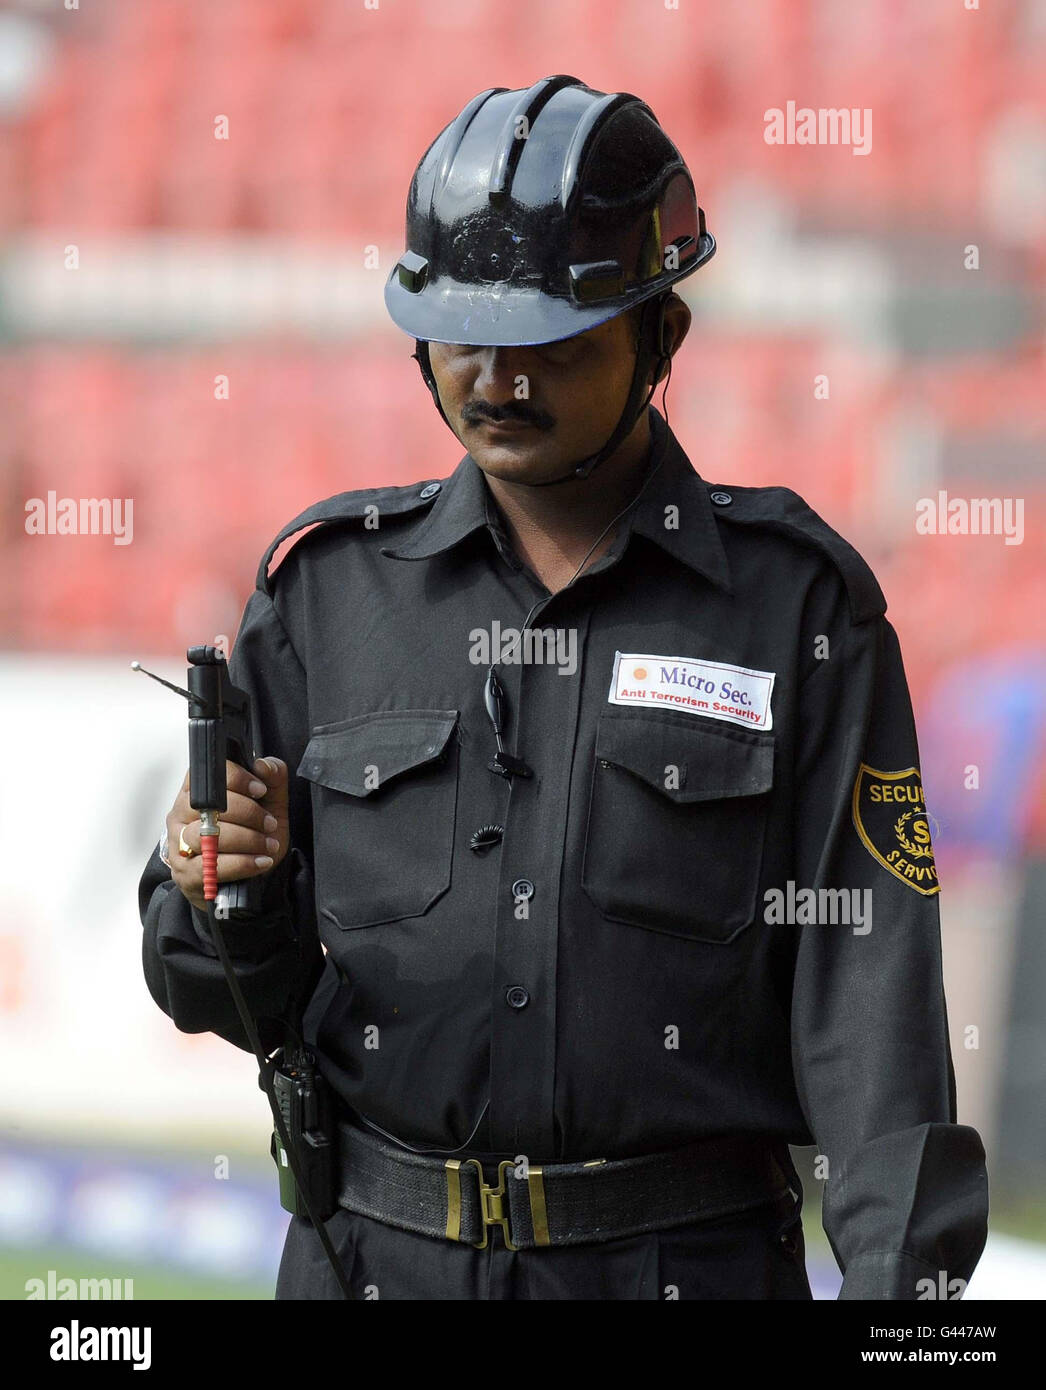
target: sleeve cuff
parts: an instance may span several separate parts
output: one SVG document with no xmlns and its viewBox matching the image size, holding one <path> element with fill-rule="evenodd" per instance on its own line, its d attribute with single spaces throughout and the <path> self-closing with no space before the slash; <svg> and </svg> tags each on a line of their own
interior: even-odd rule
<svg viewBox="0 0 1046 1390">
<path fill-rule="evenodd" d="M 294 938 L 294 928 L 290 904 L 289 885 L 295 851 L 293 847 L 278 867 L 267 877 L 261 906 L 257 915 L 248 920 L 223 920 L 222 925 L 223 938 L 231 958 L 257 961 L 270 955 L 276 946 Z M 190 904 L 193 927 L 198 938 L 211 954 L 216 954 L 208 912 Z"/>
<path fill-rule="evenodd" d="M 904 1251 L 866 1251 L 848 1263 L 838 1300 L 927 1300 L 936 1301 L 961 1299 L 967 1284 L 955 1274 L 933 1268 L 924 1261 Z"/>
<path fill-rule="evenodd" d="M 983 1250 L 987 1235 L 988 1185 L 983 1144 L 977 1131 L 968 1126 L 942 1122 L 926 1122 L 871 1138 L 837 1166 L 824 1194 L 821 1220 L 844 1278 L 840 1299 L 952 1299 L 961 1296 Z"/>
</svg>

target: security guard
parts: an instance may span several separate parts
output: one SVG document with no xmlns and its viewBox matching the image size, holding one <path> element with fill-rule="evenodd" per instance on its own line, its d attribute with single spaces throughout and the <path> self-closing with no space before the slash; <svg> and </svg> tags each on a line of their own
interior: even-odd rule
<svg viewBox="0 0 1046 1390">
<path fill-rule="evenodd" d="M 826 1231 L 844 1277 L 841 1298 L 904 1299 L 959 1294 L 984 1248 L 987 1204 L 983 1145 L 974 1129 L 958 1124 L 942 977 L 936 875 L 909 692 L 882 591 L 862 558 L 791 490 L 704 482 L 649 399 L 688 330 L 690 313 L 671 287 L 715 253 L 686 165 L 646 104 L 556 75 L 520 92 L 494 88 L 475 97 L 427 149 L 409 189 L 406 249 L 385 287 L 391 317 L 417 341 L 416 358 L 442 416 L 469 450 L 449 479 L 344 493 L 315 505 L 285 527 L 264 556 L 235 641 L 230 674 L 252 697 L 263 763 L 231 771 L 218 878 L 264 877 L 262 915 L 225 928 L 239 981 L 268 1047 L 295 1011 L 338 1104 L 340 1207 L 326 1224 L 356 1296 L 413 1299 L 808 1299 L 797 1175 L 787 1145 L 816 1145 Z M 247 1045 L 200 907 L 198 822 L 182 789 L 140 884 L 146 981 L 178 1028 Z M 312 1224 L 292 1218 L 279 1277 L 278 1298 L 339 1296 Z"/>
</svg>

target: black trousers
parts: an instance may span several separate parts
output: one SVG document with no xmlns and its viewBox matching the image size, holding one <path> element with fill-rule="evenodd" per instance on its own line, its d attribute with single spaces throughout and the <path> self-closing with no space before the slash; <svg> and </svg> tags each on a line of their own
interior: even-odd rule
<svg viewBox="0 0 1046 1390">
<path fill-rule="evenodd" d="M 784 1196 L 728 1217 L 598 1244 L 519 1251 L 508 1250 L 495 1229 L 486 1249 L 405 1231 L 341 1209 L 327 1222 L 327 1230 L 343 1264 L 355 1298 L 406 1300 L 809 1300 L 812 1296 L 806 1272 L 801 1217 L 802 1197 Z M 276 1287 L 276 1299 L 341 1299 L 340 1291 L 311 1223 L 293 1216 L 288 1230 Z"/>
</svg>

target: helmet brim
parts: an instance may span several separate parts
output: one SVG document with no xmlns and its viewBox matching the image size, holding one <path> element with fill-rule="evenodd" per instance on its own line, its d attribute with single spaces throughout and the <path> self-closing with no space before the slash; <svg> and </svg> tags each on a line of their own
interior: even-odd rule
<svg viewBox="0 0 1046 1390">
<path fill-rule="evenodd" d="M 710 233 L 704 233 L 701 253 L 683 268 L 644 283 L 641 288 L 619 298 L 582 306 L 571 300 L 552 296 L 537 287 L 512 286 L 506 283 L 464 284 L 445 276 L 426 284 L 420 292 L 409 292 L 400 282 L 397 266 L 392 269 L 384 293 L 386 307 L 395 324 L 413 338 L 427 341 L 476 346 L 528 346 L 562 340 L 588 331 L 671 287 L 715 255 L 715 242 Z"/>
<path fill-rule="evenodd" d="M 628 305 L 601 304 L 583 310 L 565 300 L 557 300 L 536 289 L 494 284 L 486 285 L 462 284 L 445 277 L 426 286 L 420 294 L 408 292 L 399 284 L 395 269 L 385 288 L 385 304 L 395 324 L 415 339 L 475 346 L 523 346 L 552 342 L 588 331 L 622 312 Z"/>
</svg>

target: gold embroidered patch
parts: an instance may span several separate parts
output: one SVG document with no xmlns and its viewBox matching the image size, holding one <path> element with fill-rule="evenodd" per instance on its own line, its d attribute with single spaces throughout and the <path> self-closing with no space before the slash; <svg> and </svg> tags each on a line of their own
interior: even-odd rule
<svg viewBox="0 0 1046 1390">
<path fill-rule="evenodd" d="M 855 783 L 852 802 L 853 821 L 860 838 L 875 859 L 904 883 L 926 896 L 940 892 L 921 777 L 917 768 L 884 773 L 861 763 Z"/>
</svg>

